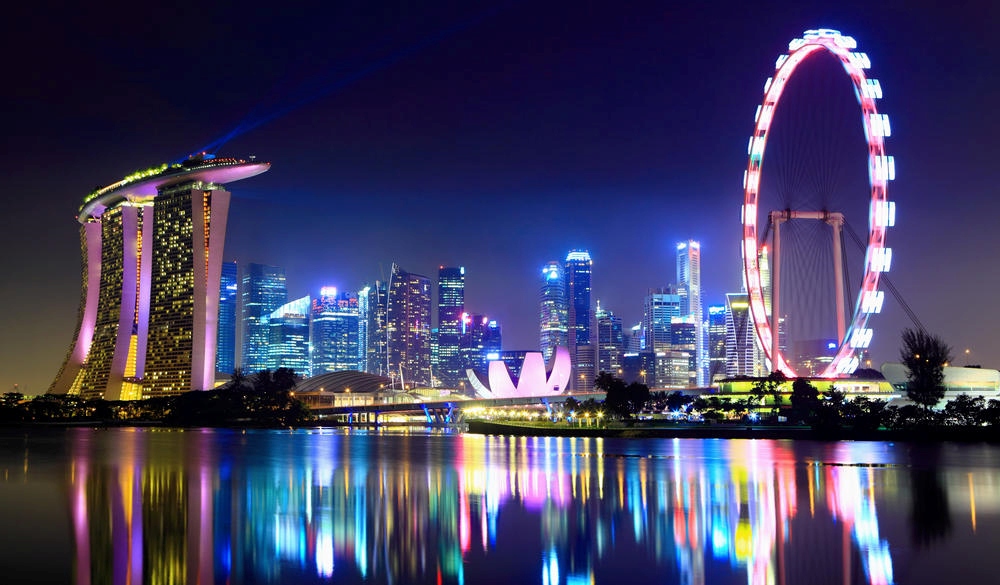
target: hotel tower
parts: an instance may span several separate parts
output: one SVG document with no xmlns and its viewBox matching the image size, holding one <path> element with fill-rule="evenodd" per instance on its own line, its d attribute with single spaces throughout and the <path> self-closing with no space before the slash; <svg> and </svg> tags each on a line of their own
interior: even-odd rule
<svg viewBox="0 0 1000 585">
<path fill-rule="evenodd" d="M 230 196 L 223 185 L 265 172 L 271 163 L 200 156 L 138 172 L 86 196 L 77 219 L 81 223 L 82 275 L 81 301 L 75 336 L 63 365 L 48 392 L 114 400 L 138 399 L 214 387 L 222 258 Z"/>
</svg>

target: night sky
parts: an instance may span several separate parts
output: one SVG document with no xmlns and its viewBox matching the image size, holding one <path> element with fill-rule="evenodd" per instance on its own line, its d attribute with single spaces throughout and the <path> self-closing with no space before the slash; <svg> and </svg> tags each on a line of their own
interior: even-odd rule
<svg viewBox="0 0 1000 585">
<path fill-rule="evenodd" d="M 764 82 L 787 43 L 808 28 L 830 27 L 857 38 L 886 94 L 879 107 L 893 120 L 887 151 L 896 157 L 897 178 L 888 191 L 900 211 L 887 243 L 894 248 L 892 278 L 922 322 L 972 363 L 1000 367 L 1000 320 L 996 307 L 1000 163 L 1000 49 L 994 41 L 1000 10 L 993 2 L 802 2 L 783 7 L 761 2 L 427 2 L 195 3 L 154 6 L 143 3 L 18 3 L 5 9 L 0 45 L 4 53 L 2 196 L 8 219 L 0 232 L 2 327 L 0 331 L 0 391 L 44 392 L 60 367 L 74 331 L 81 286 L 77 208 L 87 192 L 138 169 L 185 157 L 242 126 L 249 129 L 213 149 L 219 156 L 254 156 L 274 163 L 268 174 L 233 184 L 226 257 L 286 267 L 291 299 L 330 284 L 346 291 L 387 275 L 392 262 L 435 279 L 439 264 L 466 266 L 466 307 L 500 320 L 506 349 L 536 348 L 539 268 L 573 248 L 588 248 L 594 258 L 593 295 L 631 324 L 639 321 L 645 289 L 674 282 L 676 241 L 701 240 L 704 305 L 722 303 L 724 292 L 740 290 L 739 219 L 747 141 Z M 875 361 L 896 358 L 900 330 L 911 324 L 892 299 L 875 322 Z"/>
</svg>

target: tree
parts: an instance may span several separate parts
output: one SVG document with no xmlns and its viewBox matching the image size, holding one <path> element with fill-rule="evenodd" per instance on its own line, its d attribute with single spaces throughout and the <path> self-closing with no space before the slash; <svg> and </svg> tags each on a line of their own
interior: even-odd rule
<svg viewBox="0 0 1000 585">
<path fill-rule="evenodd" d="M 951 359 L 951 348 L 941 339 L 922 330 L 907 329 L 902 332 L 902 347 L 900 351 L 901 360 L 908 370 L 907 397 L 913 402 L 920 405 L 927 411 L 943 399 L 945 393 L 943 368 Z"/>
<path fill-rule="evenodd" d="M 762 405 L 766 395 L 772 397 L 772 414 L 777 415 L 781 402 L 781 386 L 787 381 L 787 377 L 781 371 L 777 370 L 770 374 L 765 378 L 760 378 L 755 381 L 750 391 L 751 396 L 755 399 L 758 405 Z"/>
<path fill-rule="evenodd" d="M 792 392 L 790 397 L 791 407 L 791 417 L 794 422 L 811 422 L 815 416 L 816 412 L 819 407 L 819 391 L 805 378 L 796 378 L 792 385 Z"/>
<path fill-rule="evenodd" d="M 981 396 L 973 397 L 963 393 L 947 403 L 944 409 L 944 415 L 946 424 L 961 426 L 978 426 L 986 422 L 986 400 Z"/>
<path fill-rule="evenodd" d="M 634 414 L 638 413 L 649 400 L 651 396 L 647 385 L 636 382 L 626 385 L 624 381 L 609 374 L 601 372 L 595 381 L 595 387 L 606 393 L 605 406 L 609 414 L 624 419 L 631 419 Z"/>
</svg>

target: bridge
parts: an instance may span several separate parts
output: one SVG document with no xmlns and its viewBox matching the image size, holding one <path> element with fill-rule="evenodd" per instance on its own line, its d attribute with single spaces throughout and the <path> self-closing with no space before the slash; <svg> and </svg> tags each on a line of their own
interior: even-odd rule
<svg viewBox="0 0 1000 585">
<path fill-rule="evenodd" d="M 450 424 L 461 420 L 462 411 L 474 408 L 535 407 L 542 406 L 550 411 L 553 404 L 561 404 L 570 398 L 583 402 L 589 399 L 602 400 L 606 397 L 602 391 L 588 393 L 560 394 L 549 396 L 544 396 L 491 399 L 432 400 L 419 402 L 393 403 L 372 403 L 352 405 L 326 406 L 311 407 L 312 412 L 321 420 L 332 420 L 342 424 L 379 425 L 383 416 L 390 414 L 418 416 L 423 415 L 427 425 L 442 424 Z"/>
</svg>

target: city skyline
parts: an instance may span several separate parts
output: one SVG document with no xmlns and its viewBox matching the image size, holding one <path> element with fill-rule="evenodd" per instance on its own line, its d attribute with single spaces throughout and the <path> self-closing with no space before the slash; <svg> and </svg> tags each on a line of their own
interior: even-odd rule
<svg viewBox="0 0 1000 585">
<path fill-rule="evenodd" d="M 928 329 L 952 344 L 958 362 L 1000 366 L 1000 343 L 989 334 L 999 324 L 989 296 L 1000 276 L 978 258 L 999 246 L 988 219 L 1000 212 L 992 194 L 1000 119 L 996 111 L 998 50 L 988 42 L 997 7 L 942 11 L 929 3 L 841 3 L 834 7 L 797 6 L 788 11 L 740 5 L 703 7 L 595 2 L 534 7 L 516 3 L 489 10 L 442 3 L 386 8 L 319 7 L 306 13 L 202 6 L 197 17 L 215 36 L 198 44 L 163 32 L 184 29 L 190 16 L 141 7 L 131 10 L 60 8 L 40 19 L 44 4 L 13 8 L 9 22 L 19 25 L 4 41 L 13 55 L 32 47 L 32 57 L 10 64 L 11 91 L 3 97 L 12 147 L 1 162 L 8 206 L 18 205 L 18 220 L 0 235 L 0 249 L 9 272 L 0 299 L 13 310 L 0 345 L 0 386 L 40 393 L 47 389 L 71 341 L 80 285 L 79 239 L 71 217 L 91 186 L 120 178 L 131 170 L 184 156 L 236 128 L 257 125 L 218 148 L 219 156 L 258 156 L 273 163 L 270 173 L 234 186 L 224 259 L 286 266 L 292 299 L 329 284 L 348 291 L 387 277 L 392 262 L 424 275 L 441 265 L 467 267 L 466 304 L 504 324 L 505 347 L 527 349 L 537 344 L 537 268 L 572 249 L 588 249 L 594 258 L 593 298 L 631 325 L 640 318 L 642 291 L 673 284 L 675 243 L 692 239 L 702 242 L 702 305 L 717 305 L 740 288 L 738 218 L 746 142 L 763 82 L 789 41 L 809 28 L 834 27 L 858 39 L 883 86 L 899 174 L 889 196 L 899 204 L 899 223 L 888 239 L 895 252 L 892 279 Z M 894 299 L 874 323 L 873 358 L 894 360 L 906 318 Z"/>
</svg>

